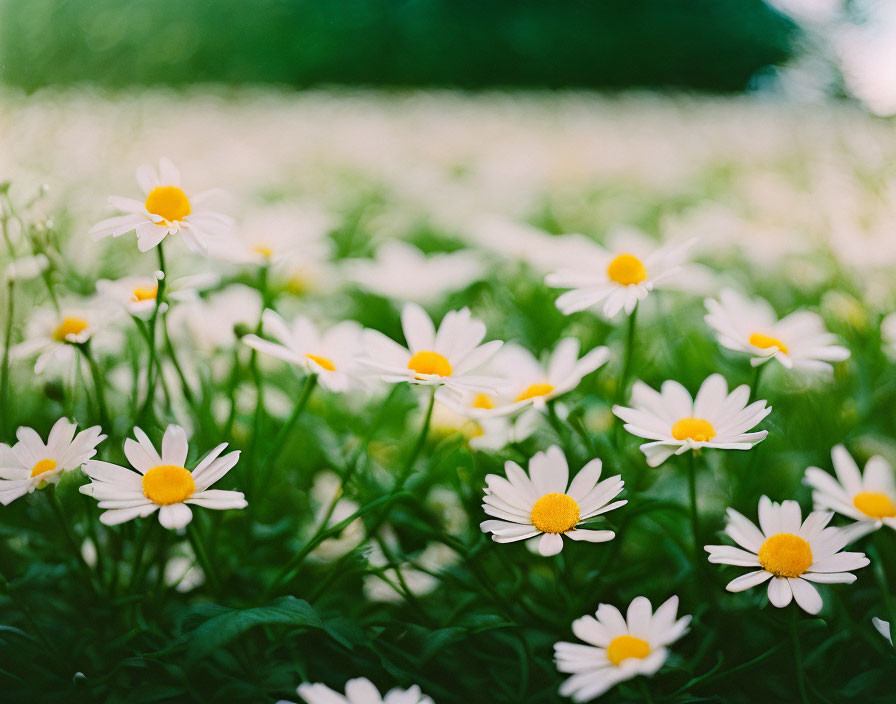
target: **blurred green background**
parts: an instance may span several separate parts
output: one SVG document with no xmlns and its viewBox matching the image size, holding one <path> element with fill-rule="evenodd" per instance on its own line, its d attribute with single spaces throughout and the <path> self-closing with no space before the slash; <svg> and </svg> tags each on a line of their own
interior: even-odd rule
<svg viewBox="0 0 896 704">
<path fill-rule="evenodd" d="M 618 88 L 663 86 L 712 91 L 741 91 L 761 68 L 782 62 L 792 54 L 798 32 L 793 22 L 757 0 L 330 0 L 0 0 L 0 80 L 30 90 L 46 85 L 88 82 L 105 86 L 271 83 L 300 87 L 328 84 L 395 86 L 451 86 L 473 88 L 497 86 Z"/>
</svg>

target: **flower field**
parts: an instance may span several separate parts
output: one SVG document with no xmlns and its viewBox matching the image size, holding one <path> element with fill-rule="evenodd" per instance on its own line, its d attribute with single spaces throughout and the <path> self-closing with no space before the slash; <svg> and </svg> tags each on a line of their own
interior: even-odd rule
<svg viewBox="0 0 896 704">
<path fill-rule="evenodd" d="M 122 93 L 114 97 L 74 90 L 0 95 L 0 274 L 3 342 L 0 407 L 0 700 L 12 702 L 273 702 L 422 704 L 426 702 L 888 702 L 896 688 L 896 655 L 890 635 L 896 607 L 896 137 L 893 125 L 845 107 L 820 110 L 757 100 L 537 94 L 216 91 Z"/>
</svg>

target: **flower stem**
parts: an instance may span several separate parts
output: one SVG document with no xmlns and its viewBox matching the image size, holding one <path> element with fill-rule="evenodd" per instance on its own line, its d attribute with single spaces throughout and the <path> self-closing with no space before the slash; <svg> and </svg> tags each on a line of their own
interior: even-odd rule
<svg viewBox="0 0 896 704">
<path fill-rule="evenodd" d="M 800 640 L 798 631 L 799 621 L 799 616 L 798 609 L 795 605 L 791 607 L 792 609 L 792 618 L 790 624 L 790 630 L 796 670 L 798 688 L 802 704 L 809 704 L 809 701 L 806 688 L 805 677 Z"/>
<path fill-rule="evenodd" d="M 12 426 L 9 409 L 10 352 L 14 314 L 14 280 L 9 280 L 7 284 L 7 314 L 4 338 L 4 350 L 2 364 L 0 368 L 0 405 L 3 411 L 2 416 L 3 424 L 0 430 L 5 438 L 11 434 Z"/>
<path fill-rule="evenodd" d="M 621 403 L 625 397 L 629 379 L 634 348 L 634 343 L 637 315 L 639 307 L 637 304 L 628 319 L 625 349 L 623 361 L 623 365 L 616 391 L 616 404 Z"/>
<path fill-rule="evenodd" d="M 410 474 L 417 459 L 425 444 L 428 434 L 434 407 L 435 393 L 437 387 L 433 386 L 424 420 L 416 442 L 396 482 L 395 491 L 401 491 Z"/>
<path fill-rule="evenodd" d="M 187 535 L 196 557 L 205 575 L 213 594 L 217 594 L 220 589 L 220 583 L 214 570 L 212 564 L 206 551 L 201 537 L 194 521 L 187 525 Z"/>
<path fill-rule="evenodd" d="M 885 529 L 878 529 L 873 536 L 873 546 L 876 553 L 876 559 L 873 560 L 875 578 L 880 591 L 886 617 L 891 627 L 891 634 L 896 635 L 896 608 L 894 608 L 893 599 L 890 590 L 886 573 L 886 567 L 887 561 L 885 557 L 884 542 L 884 538 Z"/>
<path fill-rule="evenodd" d="M 91 589 L 96 593 L 96 589 L 93 578 L 93 572 L 85 560 L 77 543 L 75 540 L 64 514 L 58 500 L 56 493 L 56 488 L 54 484 L 50 484 L 46 489 L 46 492 L 50 506 L 58 521 L 62 530 L 65 540 L 70 550 L 73 554 Z"/>
<path fill-rule="evenodd" d="M 693 449 L 687 453 L 688 457 L 688 463 L 687 467 L 688 473 L 689 509 L 691 526 L 693 539 L 695 572 L 699 575 L 703 568 L 703 562 L 700 542 L 700 537 L 699 516 L 697 498 L 696 464 Z"/>
<path fill-rule="evenodd" d="M 749 401 L 750 403 L 756 400 L 758 396 L 761 377 L 765 366 L 765 364 L 755 366 L 754 376 L 750 388 L 750 392 Z"/>
<path fill-rule="evenodd" d="M 159 361 L 157 357 L 155 345 L 157 322 L 164 299 L 166 279 L 165 274 L 164 242 L 160 242 L 156 248 L 158 256 L 159 269 L 162 273 L 162 277 L 158 281 L 156 296 L 156 305 L 148 324 L 147 340 L 149 351 L 149 362 L 147 368 L 147 380 L 146 397 L 140 413 L 140 417 L 145 417 L 152 409 L 155 393 L 155 378 L 161 374 Z"/>
<path fill-rule="evenodd" d="M 108 413 L 103 380 L 100 370 L 91 352 L 89 340 L 79 346 L 81 352 L 88 364 L 95 389 L 100 421 L 101 426 L 105 429 L 110 429 L 110 419 Z"/>
<path fill-rule="evenodd" d="M 641 701 L 645 704 L 653 704 L 654 700 L 650 692 L 644 677 L 639 677 L 638 680 L 639 687 L 642 697 Z"/>
</svg>

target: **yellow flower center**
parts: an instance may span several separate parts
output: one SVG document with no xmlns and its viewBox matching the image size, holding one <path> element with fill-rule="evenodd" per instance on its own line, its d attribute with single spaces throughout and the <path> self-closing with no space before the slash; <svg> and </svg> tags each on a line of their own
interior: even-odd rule
<svg viewBox="0 0 896 704">
<path fill-rule="evenodd" d="M 153 189 L 148 195 L 145 202 L 145 208 L 149 213 L 161 216 L 165 221 L 172 222 L 181 220 L 191 213 L 191 204 L 183 190 L 175 186 L 160 186 Z"/>
<path fill-rule="evenodd" d="M 786 354 L 789 352 L 789 348 L 779 339 L 759 332 L 755 332 L 749 336 L 748 340 L 751 345 L 763 349 L 768 349 L 773 347 L 777 347 L 781 351 Z"/>
<path fill-rule="evenodd" d="M 252 247 L 252 251 L 263 256 L 268 259 L 272 258 L 273 253 L 273 249 L 270 245 L 260 244 Z"/>
<path fill-rule="evenodd" d="M 172 465 L 161 465 L 150 468 L 143 476 L 142 485 L 144 496 L 158 505 L 168 505 L 182 502 L 193 494 L 196 488 L 191 473 L 183 467 Z"/>
<path fill-rule="evenodd" d="M 436 375 L 444 377 L 450 377 L 454 369 L 446 358 L 437 352 L 421 350 L 414 354 L 407 363 L 407 368 L 415 372 L 417 377 L 420 378 L 424 375 Z"/>
<path fill-rule="evenodd" d="M 57 462 L 52 459 L 43 459 L 35 464 L 31 472 L 30 477 L 35 477 L 48 472 L 55 470 L 57 466 Z"/>
<path fill-rule="evenodd" d="M 540 531 L 546 533 L 564 533 L 574 528 L 580 519 L 580 509 L 578 503 L 571 497 L 565 494 L 557 493 L 550 493 L 543 496 L 536 501 L 531 511 L 531 519 L 534 526 Z"/>
<path fill-rule="evenodd" d="M 884 493 L 874 492 L 860 492 L 854 496 L 853 503 L 856 508 L 867 516 L 879 519 L 886 517 L 896 517 L 896 505 L 890 497 Z"/>
<path fill-rule="evenodd" d="M 531 385 L 516 397 L 515 402 L 525 401 L 534 398 L 548 395 L 553 391 L 555 387 L 548 383 L 538 383 Z"/>
<path fill-rule="evenodd" d="M 314 362 L 324 369 L 328 371 L 335 371 L 336 368 L 333 362 L 328 358 L 311 354 L 305 354 L 305 357 Z"/>
<path fill-rule="evenodd" d="M 473 408 L 488 410 L 495 409 L 495 403 L 489 395 L 482 393 L 478 393 L 474 398 L 472 405 Z"/>
<path fill-rule="evenodd" d="M 158 292 L 158 284 L 146 286 L 139 286 L 134 289 L 132 293 L 132 300 L 135 302 L 139 302 L 156 299 Z"/>
<path fill-rule="evenodd" d="M 716 436 L 716 432 L 712 424 L 705 419 L 690 417 L 679 419 L 672 427 L 671 434 L 676 440 L 681 440 L 690 439 L 699 442 L 707 442 L 711 440 Z"/>
<path fill-rule="evenodd" d="M 88 321 L 80 317 L 65 317 L 59 326 L 54 332 L 52 336 L 55 341 L 64 343 L 69 335 L 77 335 L 84 331 L 88 326 Z"/>
<path fill-rule="evenodd" d="M 650 653 L 651 649 L 649 643 L 643 639 L 628 635 L 621 635 L 613 638 L 607 648 L 607 659 L 618 667 L 625 660 L 631 658 L 645 659 Z"/>
<path fill-rule="evenodd" d="M 758 559 L 761 566 L 767 571 L 778 577 L 794 578 L 803 574 L 814 563 L 810 545 L 805 539 L 790 533 L 780 533 L 771 536 L 764 541 L 758 553 Z"/>
<path fill-rule="evenodd" d="M 631 254 L 624 253 L 615 257 L 608 266 L 607 271 L 607 275 L 609 279 L 622 285 L 628 285 L 640 283 L 647 279 L 647 272 L 645 267 L 639 258 Z"/>
</svg>

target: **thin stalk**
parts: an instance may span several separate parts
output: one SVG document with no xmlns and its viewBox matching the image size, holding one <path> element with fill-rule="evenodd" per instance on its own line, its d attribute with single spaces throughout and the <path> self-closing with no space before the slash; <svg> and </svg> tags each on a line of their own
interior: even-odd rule
<svg viewBox="0 0 896 704">
<path fill-rule="evenodd" d="M 130 593 L 142 578 L 149 565 L 144 565 L 143 558 L 150 533 L 157 529 L 161 526 L 153 515 L 143 528 L 137 542 L 133 564 L 133 570 L 127 591 Z"/>
<path fill-rule="evenodd" d="M 424 420 L 419 434 L 411 453 L 408 458 L 405 465 L 396 482 L 395 491 L 401 491 L 410 474 L 417 459 L 425 444 L 428 434 L 431 422 L 434 406 L 435 394 L 437 387 L 433 386 Z"/>
<path fill-rule="evenodd" d="M 638 683 L 642 698 L 641 701 L 645 704 L 654 704 L 654 700 L 650 692 L 645 679 L 643 676 L 638 678 Z"/>
<path fill-rule="evenodd" d="M 755 367 L 754 376 L 750 388 L 750 392 L 749 401 L 750 403 L 754 401 L 758 398 L 759 389 L 762 372 L 767 365 L 763 364 Z"/>
<path fill-rule="evenodd" d="M 205 575 L 213 594 L 219 593 L 220 589 L 220 583 L 204 546 L 201 536 L 198 535 L 198 530 L 194 521 L 187 525 L 187 535 L 196 557 Z"/>
<path fill-rule="evenodd" d="M 96 588 L 94 584 L 93 573 L 90 567 L 85 560 L 77 543 L 74 538 L 56 495 L 55 485 L 51 484 L 45 490 L 48 497 L 49 504 L 59 523 L 63 533 L 66 542 L 70 550 L 73 554 L 91 589 L 96 593 Z"/>
<path fill-rule="evenodd" d="M 693 450 L 688 452 L 688 475 L 689 509 L 690 519 L 693 538 L 694 556 L 694 561 L 695 571 L 699 574 L 702 570 L 703 562 L 700 541 L 699 516 L 697 498 L 696 473 L 696 464 Z"/>
<path fill-rule="evenodd" d="M 110 429 L 110 418 L 108 414 L 103 378 L 95 359 L 91 352 L 89 340 L 78 346 L 81 352 L 88 364 L 94 385 L 101 426 L 105 429 Z"/>
<path fill-rule="evenodd" d="M 637 314 L 639 307 L 637 304 L 628 319 L 628 322 L 622 370 L 616 392 L 616 404 L 621 403 L 625 397 L 631 370 L 631 364 L 633 356 Z"/>
<path fill-rule="evenodd" d="M 163 245 L 164 241 L 156 247 L 158 257 L 159 269 L 162 273 L 162 277 L 158 281 L 158 286 L 156 294 L 156 305 L 148 324 L 147 340 L 149 352 L 149 361 L 147 367 L 147 380 L 146 397 L 140 413 L 143 418 L 152 409 L 155 393 L 155 380 L 161 373 L 159 361 L 157 357 L 155 340 L 156 336 L 157 321 L 160 313 L 160 309 L 164 302 L 166 278 L 166 270 Z"/>
<path fill-rule="evenodd" d="M 880 591 L 885 613 L 890 624 L 892 637 L 896 640 L 896 608 L 894 608 L 893 600 L 886 575 L 886 565 L 884 545 L 883 546 L 885 529 L 878 529 L 873 536 L 873 543 L 877 559 L 873 561 L 875 578 Z"/>
<path fill-rule="evenodd" d="M 802 704 L 809 704 L 806 686 L 801 647 L 798 630 L 799 620 L 798 608 L 795 605 L 791 607 L 792 611 L 792 618 L 790 622 L 790 631 L 794 656 L 798 688 Z"/>
<path fill-rule="evenodd" d="M 9 280 L 7 284 L 7 314 L 4 338 L 4 350 L 2 364 L 0 368 L 0 406 L 3 410 L 2 418 L 4 427 L 0 427 L 4 438 L 11 434 L 12 426 L 9 406 L 10 354 L 14 314 L 14 280 Z"/>
<path fill-rule="evenodd" d="M 194 405 L 195 396 L 188 382 L 177 357 L 167 327 L 167 312 L 162 314 L 161 319 L 161 327 L 165 345 L 170 359 L 172 363 L 180 381 L 183 395 L 187 402 L 192 406 Z"/>
</svg>

